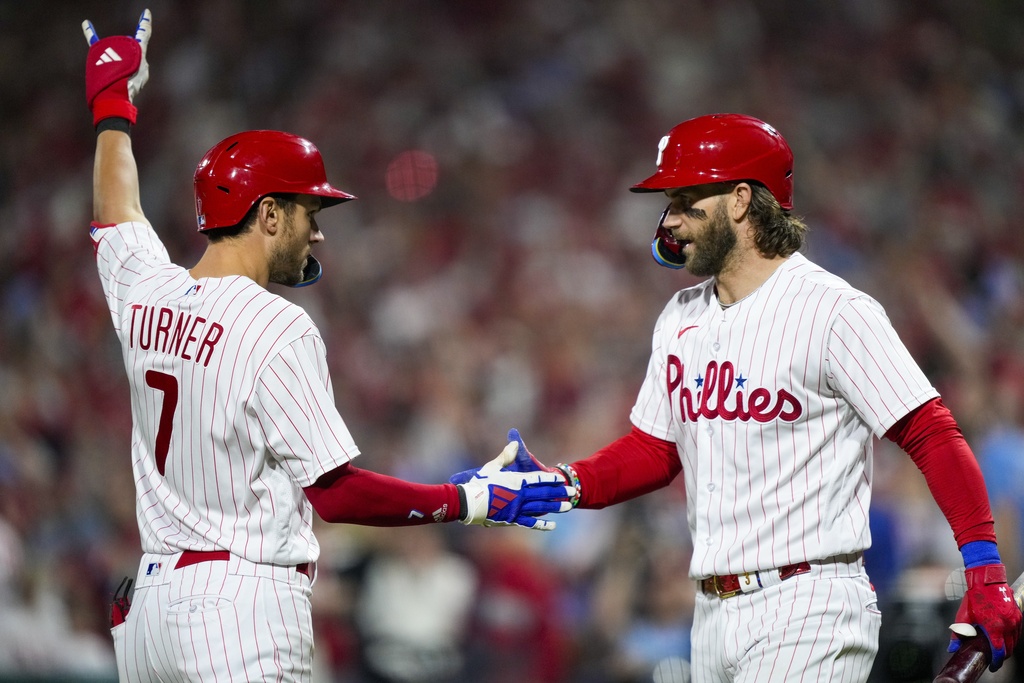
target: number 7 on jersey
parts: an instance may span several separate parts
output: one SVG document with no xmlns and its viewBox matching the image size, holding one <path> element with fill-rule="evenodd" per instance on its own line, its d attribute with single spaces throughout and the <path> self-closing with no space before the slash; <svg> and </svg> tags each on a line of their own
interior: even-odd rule
<svg viewBox="0 0 1024 683">
<path fill-rule="evenodd" d="M 176 378 L 172 375 L 154 370 L 148 370 L 145 375 L 146 385 L 163 393 L 163 398 L 155 446 L 155 454 L 157 470 L 160 475 L 164 476 L 166 459 L 168 454 L 172 428 L 178 400 L 178 383 Z"/>
</svg>

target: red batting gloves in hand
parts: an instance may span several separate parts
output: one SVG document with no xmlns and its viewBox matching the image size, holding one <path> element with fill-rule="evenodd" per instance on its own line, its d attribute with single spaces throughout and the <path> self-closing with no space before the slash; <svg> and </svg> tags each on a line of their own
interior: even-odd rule
<svg viewBox="0 0 1024 683">
<path fill-rule="evenodd" d="M 989 668 L 993 672 L 1000 668 L 1007 654 L 1014 650 L 1021 628 L 1022 615 L 1007 581 L 1005 566 L 1001 564 L 991 564 L 965 569 L 967 589 L 956 616 L 956 623 L 949 647 L 949 653 L 959 650 L 960 642 L 956 631 L 961 631 L 963 625 L 974 625 L 984 634 L 990 645 L 992 658 Z"/>
<path fill-rule="evenodd" d="M 90 45 L 86 63 L 86 99 L 93 116 L 94 125 L 107 118 L 118 117 L 129 120 L 133 125 L 136 121 L 137 110 L 132 101 L 148 79 L 149 73 L 146 52 L 151 33 L 151 13 L 147 8 L 141 15 L 134 38 L 127 36 L 116 36 L 100 39 L 90 21 L 83 21 L 83 32 Z"/>
</svg>

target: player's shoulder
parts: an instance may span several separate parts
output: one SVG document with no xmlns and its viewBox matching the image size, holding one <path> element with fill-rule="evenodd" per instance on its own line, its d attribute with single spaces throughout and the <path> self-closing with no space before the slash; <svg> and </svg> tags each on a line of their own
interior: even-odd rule
<svg viewBox="0 0 1024 683">
<path fill-rule="evenodd" d="M 299 341 L 312 339 L 322 343 L 322 335 L 308 312 L 299 305 L 241 275 L 198 282 L 209 289 L 207 296 L 211 299 L 207 305 L 222 312 L 227 344 L 238 349 L 240 362 L 249 365 L 249 374 L 254 378 L 260 376 L 268 365 Z"/>
<path fill-rule="evenodd" d="M 655 330 L 675 327 L 684 321 L 697 319 L 703 315 L 707 310 L 714 298 L 714 281 L 709 279 L 696 285 L 685 288 L 676 292 L 663 307 L 658 317 Z"/>
<path fill-rule="evenodd" d="M 710 305 L 714 298 L 714 279 L 708 279 L 697 284 L 678 291 L 669 302 L 668 306 L 674 308 L 702 308 Z"/>
<path fill-rule="evenodd" d="M 839 300 L 850 301 L 856 299 L 870 298 L 867 294 L 852 285 L 841 277 L 827 270 L 809 259 L 798 251 L 788 258 L 785 263 L 780 269 L 782 276 L 798 282 L 802 285 L 801 290 L 808 296 L 828 296 Z"/>
<path fill-rule="evenodd" d="M 304 308 L 282 296 L 265 288 L 245 277 L 232 278 L 231 286 L 238 289 L 237 299 L 240 303 L 244 302 L 246 306 L 259 321 L 262 329 L 272 332 L 272 328 L 290 330 L 290 336 L 302 335 L 311 330 L 316 331 L 316 326 L 308 313 Z"/>
<path fill-rule="evenodd" d="M 311 335 L 320 336 L 319 331 L 309 314 L 301 306 L 261 286 L 250 278 L 240 275 L 232 275 L 224 277 L 205 277 L 197 280 L 188 278 L 189 287 L 183 296 L 193 299 L 189 307 L 194 310 L 203 312 L 204 317 L 216 320 L 226 328 L 229 339 L 235 339 L 238 343 L 251 346 L 255 344 L 265 351 L 272 353 L 304 336 Z"/>
</svg>

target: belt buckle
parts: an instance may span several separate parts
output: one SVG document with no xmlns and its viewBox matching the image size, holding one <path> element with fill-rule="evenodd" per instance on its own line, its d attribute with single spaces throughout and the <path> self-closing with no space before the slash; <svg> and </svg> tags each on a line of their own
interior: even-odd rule
<svg viewBox="0 0 1024 683">
<path fill-rule="evenodd" d="M 733 597 L 739 594 L 742 590 L 737 589 L 729 591 L 724 591 L 720 583 L 720 577 L 716 575 L 712 578 L 712 582 L 716 595 L 721 599 L 725 599 Z"/>
</svg>

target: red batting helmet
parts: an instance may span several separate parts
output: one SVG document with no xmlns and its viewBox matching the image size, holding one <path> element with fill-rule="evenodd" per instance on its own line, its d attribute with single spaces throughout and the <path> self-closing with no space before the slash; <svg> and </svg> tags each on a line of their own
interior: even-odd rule
<svg viewBox="0 0 1024 683">
<path fill-rule="evenodd" d="M 753 180 L 765 185 L 782 207 L 787 211 L 792 209 L 793 181 L 793 154 L 785 139 L 770 125 L 754 117 L 737 114 L 713 114 L 690 119 L 675 126 L 660 142 L 656 173 L 630 188 L 635 192 L 649 192 L 719 182 Z"/>
<path fill-rule="evenodd" d="M 200 232 L 238 224 L 260 199 L 272 193 L 292 193 L 319 196 L 323 208 L 356 198 L 328 184 L 321 154 L 314 144 L 304 138 L 280 131 L 256 130 L 233 134 L 210 149 L 197 166 L 194 177 L 197 223 Z"/>
</svg>

